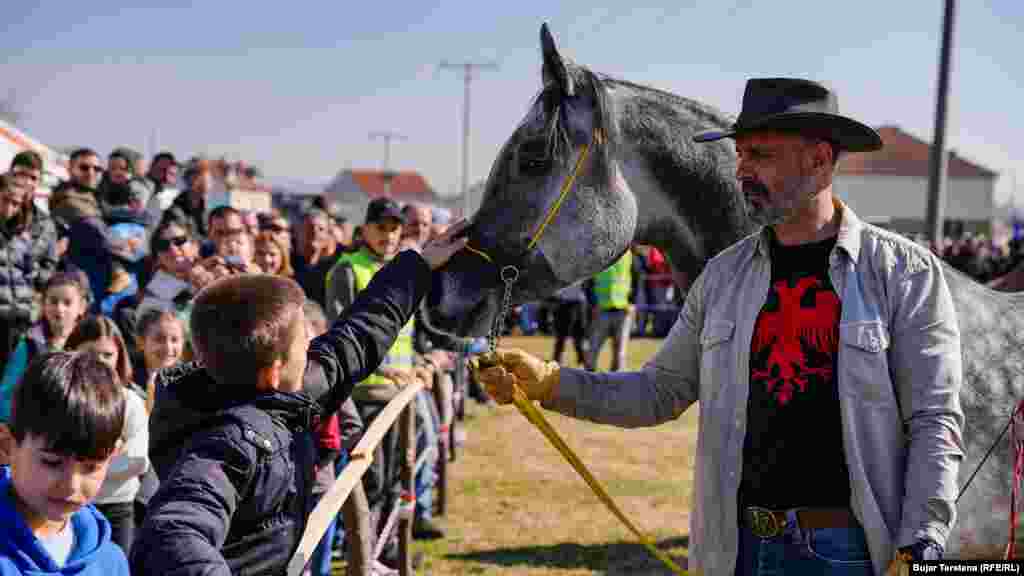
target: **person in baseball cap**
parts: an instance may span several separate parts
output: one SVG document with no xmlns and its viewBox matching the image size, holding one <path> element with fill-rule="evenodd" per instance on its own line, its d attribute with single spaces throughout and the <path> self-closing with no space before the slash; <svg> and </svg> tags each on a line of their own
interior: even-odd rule
<svg viewBox="0 0 1024 576">
<path fill-rule="evenodd" d="M 376 198 L 369 203 L 362 229 L 363 233 L 364 246 L 377 258 L 384 261 L 389 260 L 395 256 L 399 250 L 403 224 L 406 220 L 399 204 L 391 198 Z"/>
</svg>

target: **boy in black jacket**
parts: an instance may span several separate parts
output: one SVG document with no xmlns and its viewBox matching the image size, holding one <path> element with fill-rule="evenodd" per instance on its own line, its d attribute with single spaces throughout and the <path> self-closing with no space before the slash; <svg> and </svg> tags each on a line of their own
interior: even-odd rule
<svg viewBox="0 0 1024 576">
<path fill-rule="evenodd" d="M 405 250 L 375 276 L 373 280 L 325 334 L 308 342 L 302 307 L 306 296 L 295 282 L 280 277 L 248 275 L 227 277 L 208 286 L 196 298 L 191 315 L 193 343 L 198 363 L 167 384 L 150 420 L 155 443 L 170 453 L 173 464 L 161 471 L 161 487 L 152 500 L 130 558 L 132 573 L 188 575 L 269 574 L 283 572 L 302 535 L 314 502 L 311 494 L 316 450 L 312 432 L 319 420 L 336 411 L 355 385 L 375 370 L 429 288 L 431 271 L 441 266 L 466 243 L 457 238 L 464 224 L 425 246 L 421 254 Z M 186 432 L 172 424 L 187 419 L 195 425 Z M 168 444 L 165 431 L 179 439 Z"/>
</svg>

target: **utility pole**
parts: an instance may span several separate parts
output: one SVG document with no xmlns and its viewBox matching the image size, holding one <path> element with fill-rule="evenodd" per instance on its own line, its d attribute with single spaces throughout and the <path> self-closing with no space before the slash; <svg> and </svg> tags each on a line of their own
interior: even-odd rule
<svg viewBox="0 0 1024 576">
<path fill-rule="evenodd" d="M 384 140 L 385 145 L 384 150 L 384 155 L 382 171 L 386 173 L 390 168 L 390 153 L 392 140 L 406 141 L 407 137 L 399 133 L 392 131 L 375 131 L 369 133 L 369 140 Z"/>
<path fill-rule="evenodd" d="M 439 65 L 443 69 L 454 69 L 461 70 L 463 74 L 464 85 L 462 156 L 462 165 L 461 184 L 464 207 L 463 217 L 468 217 L 470 209 L 469 194 L 469 145 L 470 123 L 470 106 L 471 84 L 476 70 L 489 69 L 497 69 L 497 64 L 491 61 L 471 62 L 452 62 L 445 60 Z"/>
<path fill-rule="evenodd" d="M 927 212 L 928 233 L 931 241 L 936 243 L 943 237 L 944 207 L 946 196 L 948 165 L 948 159 L 945 147 L 945 134 L 947 111 L 947 100 L 949 89 L 950 62 L 951 58 L 955 10 L 955 0 L 945 0 L 942 42 L 941 47 L 934 135 L 930 159 L 930 173 Z"/>
</svg>

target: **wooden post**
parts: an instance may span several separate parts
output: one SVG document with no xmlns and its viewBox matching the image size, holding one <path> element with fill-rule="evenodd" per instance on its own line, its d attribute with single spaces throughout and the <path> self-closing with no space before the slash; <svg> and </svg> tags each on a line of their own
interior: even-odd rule
<svg viewBox="0 0 1024 576">
<path fill-rule="evenodd" d="M 956 6 L 955 0 L 945 0 L 936 105 L 934 135 L 930 155 L 929 183 L 927 205 L 927 221 L 929 238 L 934 244 L 944 238 L 944 208 L 946 197 L 948 165 L 949 159 L 946 151 L 945 140 L 952 44 Z"/>
<path fill-rule="evenodd" d="M 448 378 L 445 372 L 439 370 L 434 373 L 434 382 L 433 391 L 434 399 L 437 405 L 441 423 L 441 427 L 438 433 L 438 493 L 436 511 L 439 516 L 445 516 L 447 508 L 448 478 L 449 462 L 448 458 L 449 444 L 449 431 L 451 416 L 451 401 Z"/>
<path fill-rule="evenodd" d="M 373 563 L 371 557 L 373 548 L 371 539 L 373 532 L 371 528 L 370 515 L 367 497 L 360 481 L 352 489 L 342 508 L 345 526 L 347 551 L 346 557 L 347 563 L 346 576 L 370 576 Z"/>
<path fill-rule="evenodd" d="M 415 410 L 414 399 L 402 412 L 399 418 L 399 451 L 402 456 L 401 481 L 401 493 L 399 501 L 396 505 L 404 507 L 413 507 L 413 510 L 404 510 L 399 516 L 398 530 L 399 542 L 399 571 L 402 576 L 413 576 L 411 548 L 412 540 L 412 527 L 414 516 L 415 488 L 414 483 L 414 471 L 416 456 Z"/>
<path fill-rule="evenodd" d="M 321 539 L 332 517 L 336 515 L 369 466 L 375 449 L 386 433 L 394 424 L 401 413 L 412 415 L 409 405 L 423 386 L 422 382 L 416 381 L 403 389 L 389 402 L 368 427 L 356 447 L 352 450 L 349 463 L 317 505 L 310 516 L 300 542 L 287 567 L 287 576 L 300 576 L 308 563 L 317 544 Z M 415 455 L 415 420 L 411 419 L 412 454 L 407 452 L 406 459 L 411 461 Z M 414 494 L 410 478 L 408 494 Z M 410 470 L 415 464 L 411 462 L 406 465 Z M 409 520 L 410 529 L 412 516 L 410 513 Z"/>
</svg>

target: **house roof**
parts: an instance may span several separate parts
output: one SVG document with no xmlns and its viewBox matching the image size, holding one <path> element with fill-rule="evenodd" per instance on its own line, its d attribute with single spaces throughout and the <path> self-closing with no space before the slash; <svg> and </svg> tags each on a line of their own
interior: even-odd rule
<svg viewBox="0 0 1024 576">
<path fill-rule="evenodd" d="M 341 196 L 345 196 L 356 190 L 370 199 L 384 196 L 388 196 L 403 202 L 417 201 L 428 203 L 435 203 L 440 200 L 424 177 L 416 171 L 403 171 L 387 173 L 379 170 L 345 170 L 327 187 L 327 193 Z M 390 180 L 390 190 L 388 186 L 388 175 L 392 176 Z"/>
<path fill-rule="evenodd" d="M 852 153 L 841 157 L 838 171 L 838 175 L 885 175 L 896 176 L 929 177 L 931 145 L 895 126 L 884 126 L 876 129 L 884 142 L 882 150 L 866 153 Z M 975 178 L 994 179 L 998 173 L 964 159 L 951 150 L 948 168 L 948 178 Z"/>
</svg>

